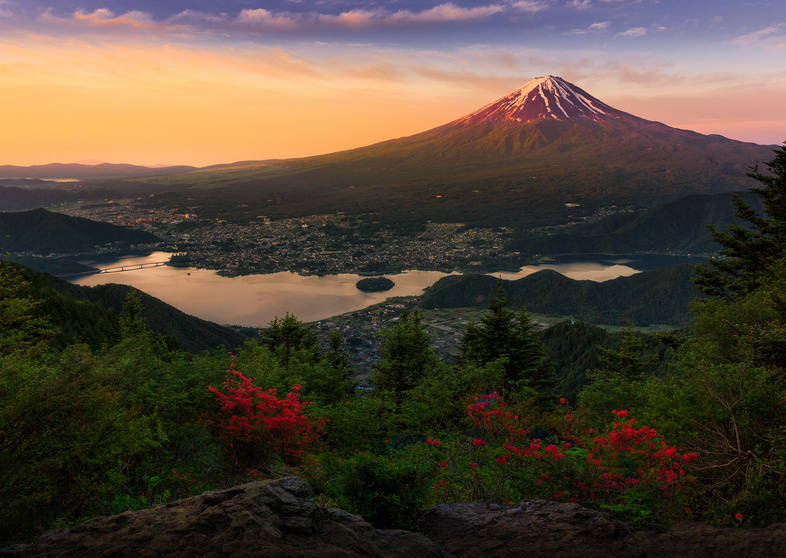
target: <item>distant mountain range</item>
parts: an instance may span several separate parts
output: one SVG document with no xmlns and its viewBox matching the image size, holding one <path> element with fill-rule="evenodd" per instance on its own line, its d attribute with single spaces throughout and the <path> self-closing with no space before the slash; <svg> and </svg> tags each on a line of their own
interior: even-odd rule
<svg viewBox="0 0 786 558">
<path fill-rule="evenodd" d="M 186 166 L 148 167 L 138 165 L 102 163 L 96 164 L 72 163 L 53 163 L 51 164 L 27 166 L 0 165 L 0 179 L 7 178 L 40 178 L 69 179 L 90 179 L 147 176 L 160 176 L 188 172 L 196 169 L 196 167 Z"/>
<path fill-rule="evenodd" d="M 127 248 L 133 245 L 155 243 L 160 240 L 154 235 L 147 232 L 49 211 L 41 208 L 29 211 L 0 213 L 0 251 L 44 253 L 70 254 L 92 252 L 98 247 L 110 246 L 119 249 Z"/>
<path fill-rule="evenodd" d="M 567 316 L 597 324 L 622 325 L 629 323 L 642 326 L 654 324 L 686 325 L 689 320 L 689 303 L 699 295 L 692 283 L 694 265 L 684 264 L 677 266 L 662 268 L 602 282 L 571 279 L 551 270 L 543 270 L 515 281 L 503 281 L 503 287 L 512 307 L 519 308 L 523 307 L 534 313 Z M 495 291 L 498 279 L 488 275 L 467 274 L 442 278 L 426 290 L 419 304 L 425 308 L 447 308 L 487 306 Z"/>
<path fill-rule="evenodd" d="M 641 209 L 693 194 L 710 194 L 744 189 L 751 184 L 745 173 L 751 165 L 772 159 L 772 148 L 674 128 L 617 110 L 560 77 L 550 76 L 532 79 L 522 87 L 471 114 L 426 132 L 356 149 L 308 158 L 251 162 L 159 178 L 141 179 L 135 182 L 168 191 L 157 200 L 162 204 L 181 203 L 199 207 L 202 214 L 253 218 L 260 214 L 277 217 L 334 212 L 373 213 L 396 220 L 411 218 L 493 225 L 535 226 L 567 221 L 571 216 L 591 214 L 601 207 L 630 205 Z"/>
</svg>

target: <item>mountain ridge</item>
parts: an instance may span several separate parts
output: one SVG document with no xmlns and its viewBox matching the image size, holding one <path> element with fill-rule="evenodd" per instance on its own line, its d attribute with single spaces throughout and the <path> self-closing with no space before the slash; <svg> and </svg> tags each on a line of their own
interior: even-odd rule
<svg viewBox="0 0 786 558">
<path fill-rule="evenodd" d="M 528 89 L 522 88 L 464 117 L 420 133 L 341 152 L 294 159 L 276 160 L 195 171 L 182 175 L 137 180 L 167 190 L 166 201 L 191 199 L 200 211 L 211 216 L 230 213 L 232 217 L 253 217 L 262 214 L 275 218 L 343 211 L 357 214 L 374 213 L 396 219 L 407 217 L 478 224 L 532 226 L 568 221 L 571 213 L 589 214 L 608 205 L 631 205 L 641 209 L 691 194 L 706 194 L 745 189 L 747 182 L 745 173 L 750 166 L 770 159 L 773 148 L 675 128 L 619 111 L 560 78 L 545 78 Z M 539 93 L 533 100 L 535 87 L 545 90 L 553 82 L 548 108 Z M 567 211 L 565 203 L 579 204 L 580 209 Z M 523 103 L 503 101 L 512 95 Z M 557 91 L 563 111 L 558 116 Z M 510 110 L 500 113 L 495 104 Z"/>
</svg>

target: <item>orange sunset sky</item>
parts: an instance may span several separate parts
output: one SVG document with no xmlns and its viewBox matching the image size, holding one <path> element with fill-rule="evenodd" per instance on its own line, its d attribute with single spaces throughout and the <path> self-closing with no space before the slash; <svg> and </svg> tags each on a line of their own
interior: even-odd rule
<svg viewBox="0 0 786 558">
<path fill-rule="evenodd" d="M 781 143 L 786 137 L 786 2 L 761 2 L 757 12 L 740 14 L 738 2 L 709 2 L 700 17 L 677 2 L 562 1 L 479 3 L 343 3 L 331 9 L 320 3 L 261 3 L 252 9 L 224 1 L 222 12 L 196 11 L 186 3 L 102 2 L 64 3 L 58 8 L 0 0 L 0 164 L 34 164 L 94 160 L 148 164 L 209 164 L 241 160 L 299 156 L 333 151 L 418 132 L 454 119 L 495 99 L 536 75 L 558 74 L 613 106 L 670 125 L 762 143 Z"/>
</svg>

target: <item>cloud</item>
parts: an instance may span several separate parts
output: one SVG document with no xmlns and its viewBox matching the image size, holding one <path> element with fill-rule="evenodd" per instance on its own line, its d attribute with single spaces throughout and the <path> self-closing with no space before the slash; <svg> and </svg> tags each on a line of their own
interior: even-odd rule
<svg viewBox="0 0 786 558">
<path fill-rule="evenodd" d="M 10 18 L 14 16 L 14 12 L 10 8 L 15 5 L 15 2 L 8 0 L 0 0 L 0 18 Z"/>
<path fill-rule="evenodd" d="M 615 36 L 620 37 L 629 37 L 629 38 L 646 36 L 647 32 L 647 29 L 643 27 L 633 27 L 621 32 L 616 34 Z"/>
<path fill-rule="evenodd" d="M 112 31 L 125 30 L 151 32 L 170 32 L 179 31 L 183 28 L 164 22 L 156 22 L 149 13 L 138 11 L 131 11 L 118 15 L 106 8 L 101 8 L 90 12 L 82 10 L 76 10 L 69 19 L 56 16 L 49 8 L 38 16 L 38 22 L 60 28 L 80 29 L 96 31 Z"/>
<path fill-rule="evenodd" d="M 420 12 L 413 12 L 406 10 L 393 13 L 389 19 L 394 22 L 400 21 L 404 22 L 429 23 L 473 20 L 486 18 L 501 12 L 505 9 L 502 5 L 495 4 L 470 8 L 463 8 L 451 3 L 445 3 Z"/>
<path fill-rule="evenodd" d="M 596 22 L 591 24 L 585 28 L 573 29 L 565 34 L 572 35 L 584 35 L 592 33 L 607 33 L 611 25 L 610 21 L 602 21 L 600 22 Z"/>
<path fill-rule="evenodd" d="M 786 34 L 779 33 L 786 26 L 783 22 L 778 24 L 771 25 L 753 32 L 739 36 L 733 39 L 732 43 L 736 45 L 745 47 L 754 46 L 768 48 L 786 48 Z"/>
<path fill-rule="evenodd" d="M 518 0 L 511 5 L 515 10 L 530 13 L 536 13 L 546 9 L 550 6 L 545 1 L 539 0 Z"/>
<path fill-rule="evenodd" d="M 103 29 L 156 32 L 252 32 L 301 32 L 336 29 L 361 29 L 436 24 L 482 20 L 504 11 L 506 7 L 501 4 L 490 4 L 465 8 L 449 1 L 426 9 L 416 11 L 405 9 L 393 11 L 382 8 L 362 9 L 352 9 L 335 14 L 315 12 L 279 12 L 261 8 L 242 9 L 236 16 L 223 13 L 210 13 L 188 9 L 180 12 L 164 20 L 156 20 L 148 13 L 134 10 L 119 15 L 104 7 L 91 11 L 77 10 L 69 17 L 56 16 L 51 10 L 44 11 L 38 18 L 39 22 L 53 26 L 97 31 Z M 517 4 L 528 5 L 532 11 L 537 6 L 546 5 L 539 2 L 522 0 Z M 1 7 L 5 0 L 0 0 Z"/>
<path fill-rule="evenodd" d="M 588 9 L 593 6 L 591 0 L 571 0 L 565 4 L 566 6 L 572 8 L 581 10 Z"/>
</svg>

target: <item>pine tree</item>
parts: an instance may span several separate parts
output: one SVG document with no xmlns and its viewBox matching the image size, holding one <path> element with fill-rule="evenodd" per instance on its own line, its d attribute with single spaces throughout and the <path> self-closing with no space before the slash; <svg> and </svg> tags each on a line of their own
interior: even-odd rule
<svg viewBox="0 0 786 558">
<path fill-rule="evenodd" d="M 514 312 L 508 308 L 508 303 L 501 280 L 487 311 L 478 324 L 469 324 L 466 328 L 459 347 L 458 363 L 483 365 L 503 357 L 507 359 L 505 367 L 506 384 L 511 388 L 526 382 L 535 389 L 544 389 L 550 382 L 550 375 L 544 363 L 544 353 L 533 324 L 525 310 Z"/>
<path fill-rule="evenodd" d="M 644 346 L 642 338 L 636 335 L 631 327 L 628 327 L 620 340 L 618 348 L 614 350 L 599 346 L 600 353 L 598 358 L 601 368 L 593 372 L 595 377 L 617 376 L 625 380 L 638 380 L 650 373 L 659 360 L 657 356 L 645 356 Z"/>
<path fill-rule="evenodd" d="M 306 326 L 295 317 L 287 313 L 284 318 L 274 318 L 269 327 L 264 329 L 260 330 L 260 344 L 272 348 L 283 367 L 288 367 L 290 359 L 293 353 L 299 351 L 305 351 L 311 361 L 316 362 L 320 356 L 318 340 L 313 330 Z"/>
<path fill-rule="evenodd" d="M 404 392 L 413 388 L 421 378 L 438 364 L 438 359 L 430 344 L 430 338 L 422 325 L 419 312 L 404 311 L 395 325 L 386 329 L 382 333 L 382 344 L 380 348 L 381 361 L 375 366 L 377 372 L 375 379 L 375 385 L 381 389 L 395 392 L 399 397 Z"/>
<path fill-rule="evenodd" d="M 752 189 L 763 201 L 765 216 L 759 215 L 736 195 L 733 200 L 737 217 L 747 222 L 748 226 L 730 225 L 727 232 L 720 232 L 710 225 L 714 239 L 723 247 L 719 252 L 720 257 L 709 262 L 709 267 L 699 266 L 694 280 L 700 291 L 712 297 L 728 300 L 733 300 L 753 291 L 771 278 L 771 266 L 786 255 L 786 142 L 782 147 L 774 151 L 776 157 L 766 165 L 770 172 L 766 174 L 760 172 L 756 166 L 748 175 L 763 185 Z"/>
<path fill-rule="evenodd" d="M 143 315 L 143 306 L 140 292 L 134 289 L 128 291 L 125 299 L 122 312 L 119 318 L 122 337 L 128 337 L 140 334 L 148 331 L 148 326 Z"/>
</svg>

